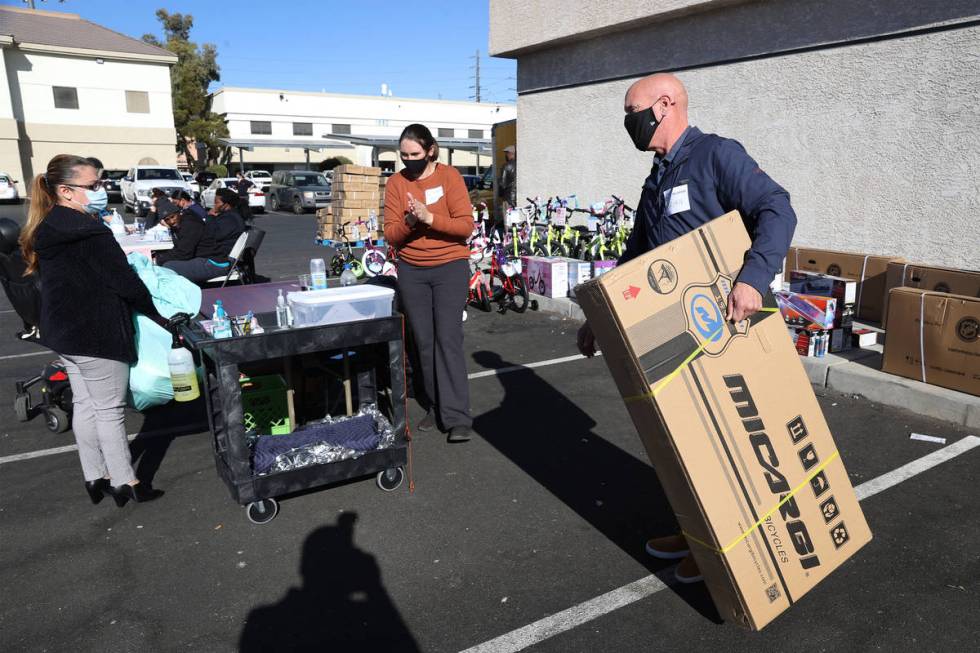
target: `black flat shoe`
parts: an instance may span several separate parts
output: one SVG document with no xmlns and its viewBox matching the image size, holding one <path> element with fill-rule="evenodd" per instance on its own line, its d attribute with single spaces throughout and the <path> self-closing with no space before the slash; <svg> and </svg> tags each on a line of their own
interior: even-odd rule
<svg viewBox="0 0 980 653">
<path fill-rule="evenodd" d="M 110 484 L 108 479 L 103 478 L 93 481 L 84 481 L 85 488 L 93 504 L 97 504 L 102 501 L 106 494 L 110 493 Z"/>
<path fill-rule="evenodd" d="M 121 486 L 113 486 L 109 491 L 116 503 L 117 507 L 122 507 L 129 501 L 140 503 L 152 501 L 162 496 L 165 492 L 153 488 L 146 483 L 138 483 L 134 485 L 125 484 Z"/>
<path fill-rule="evenodd" d="M 464 426 L 451 427 L 447 438 L 447 442 L 452 443 L 464 443 L 469 441 L 472 436 L 472 431 L 470 427 Z"/>
<path fill-rule="evenodd" d="M 417 424 L 417 429 L 422 432 L 431 431 L 435 426 L 435 422 L 434 411 L 430 410 Z"/>
</svg>

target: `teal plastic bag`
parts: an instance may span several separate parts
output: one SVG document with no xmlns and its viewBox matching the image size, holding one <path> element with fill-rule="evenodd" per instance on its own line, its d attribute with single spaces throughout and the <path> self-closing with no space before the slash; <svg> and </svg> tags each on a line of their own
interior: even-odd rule
<svg viewBox="0 0 980 653">
<path fill-rule="evenodd" d="M 151 407 L 165 404 L 174 399 L 168 364 L 168 356 L 172 343 L 172 335 L 149 318 L 140 314 L 134 314 L 138 360 L 130 369 L 129 398 L 130 405 L 141 411 Z M 156 308 L 161 315 L 168 318 L 180 312 L 196 315 L 201 308 L 202 292 L 200 287 L 170 269 L 154 265 L 144 254 L 134 252 L 128 255 L 128 262 L 149 290 Z"/>
</svg>

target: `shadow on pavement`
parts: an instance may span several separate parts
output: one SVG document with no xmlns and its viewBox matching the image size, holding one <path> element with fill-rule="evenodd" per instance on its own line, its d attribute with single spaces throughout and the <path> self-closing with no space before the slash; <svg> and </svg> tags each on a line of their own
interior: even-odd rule
<svg viewBox="0 0 980 653">
<path fill-rule="evenodd" d="M 304 543 L 301 563 L 302 587 L 290 589 L 278 603 L 253 609 L 248 616 L 239 641 L 239 650 L 245 653 L 277 651 L 419 651 L 418 646 L 382 584 L 380 570 L 373 556 L 357 548 L 352 540 L 357 513 L 343 513 L 338 518 L 337 526 L 322 526 L 309 535 Z"/>
<path fill-rule="evenodd" d="M 173 441 L 178 437 L 195 434 L 208 430 L 207 414 L 203 397 L 195 401 L 184 403 L 171 402 L 162 406 L 151 408 L 144 411 L 144 420 L 139 432 L 130 444 L 131 457 L 137 478 L 142 482 L 152 483 Z"/>
<path fill-rule="evenodd" d="M 677 562 L 654 559 L 644 551 L 647 538 L 677 533 L 679 527 L 653 468 L 593 432 L 597 421 L 531 369 L 496 376 L 506 393 L 499 406 L 474 418 L 474 429 L 477 433 L 611 541 L 645 567 L 661 576 Z M 717 623 L 721 620 L 704 585 L 683 586 L 673 583 L 670 587 L 690 605 L 708 619 Z M 497 369 L 515 365 L 494 352 L 480 351 L 473 354 L 474 361 L 486 369 Z M 619 399 L 610 409 L 620 410 Z"/>
</svg>

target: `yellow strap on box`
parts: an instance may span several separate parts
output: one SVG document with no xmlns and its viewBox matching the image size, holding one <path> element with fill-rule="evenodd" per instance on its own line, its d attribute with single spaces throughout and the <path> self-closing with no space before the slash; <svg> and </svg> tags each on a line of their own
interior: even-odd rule
<svg viewBox="0 0 980 653">
<path fill-rule="evenodd" d="M 709 342 L 722 333 L 725 327 L 723 325 L 714 332 L 704 339 L 701 345 L 688 355 L 681 364 L 665 377 L 649 392 L 638 395 L 626 396 L 623 400 L 628 403 L 650 398 L 654 398 L 696 358 L 705 348 Z M 764 307 L 759 309 L 759 312 L 776 312 L 780 309 L 773 307 Z"/>
<path fill-rule="evenodd" d="M 816 468 L 796 487 L 739 536 L 725 547 L 717 548 L 685 531 L 682 532 L 686 539 L 697 543 L 713 551 L 723 554 L 727 553 L 741 542 L 753 531 L 761 524 L 774 514 L 779 508 L 793 497 L 802 488 L 808 484 L 834 460 L 838 457 L 839 452 L 836 450 L 822 463 Z"/>
</svg>

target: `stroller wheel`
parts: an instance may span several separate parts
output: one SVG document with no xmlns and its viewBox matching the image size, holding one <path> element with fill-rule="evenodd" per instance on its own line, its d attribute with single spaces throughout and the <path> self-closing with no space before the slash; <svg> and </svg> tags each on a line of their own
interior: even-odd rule
<svg viewBox="0 0 980 653">
<path fill-rule="evenodd" d="M 58 407 L 49 407 L 44 410 L 46 426 L 52 433 L 61 433 L 68 430 L 70 426 L 70 420 L 68 415 L 65 411 Z"/>
<path fill-rule="evenodd" d="M 25 393 L 15 396 L 14 407 L 16 418 L 21 422 L 29 421 L 31 408 L 30 395 Z"/>
</svg>

